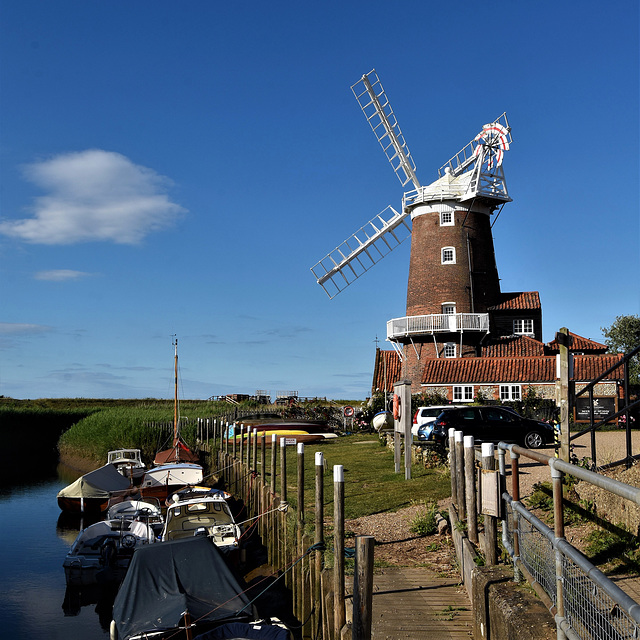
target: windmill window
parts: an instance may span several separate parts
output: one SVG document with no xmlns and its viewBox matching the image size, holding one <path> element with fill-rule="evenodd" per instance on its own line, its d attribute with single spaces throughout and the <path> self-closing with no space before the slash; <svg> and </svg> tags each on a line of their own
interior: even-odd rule
<svg viewBox="0 0 640 640">
<path fill-rule="evenodd" d="M 514 334 L 525 335 L 534 335 L 533 319 L 518 319 L 513 321 L 513 330 Z"/>
<path fill-rule="evenodd" d="M 456 344 L 452 342 L 449 342 L 444 344 L 444 357 L 447 358 L 455 358 L 456 356 Z"/>
<path fill-rule="evenodd" d="M 456 307 L 455 303 L 443 303 L 442 306 L 442 314 L 447 315 L 454 315 L 456 312 Z"/>
<path fill-rule="evenodd" d="M 444 247 L 441 251 L 441 264 L 455 264 L 456 260 L 455 251 L 455 247 Z"/>
<path fill-rule="evenodd" d="M 454 223 L 453 218 L 453 213 L 450 211 L 444 211 L 440 213 L 440 226 L 453 226 Z"/>
<path fill-rule="evenodd" d="M 472 402 L 474 394 L 474 389 L 473 385 L 463 385 L 459 386 L 453 386 L 453 400 L 460 402 Z"/>
</svg>

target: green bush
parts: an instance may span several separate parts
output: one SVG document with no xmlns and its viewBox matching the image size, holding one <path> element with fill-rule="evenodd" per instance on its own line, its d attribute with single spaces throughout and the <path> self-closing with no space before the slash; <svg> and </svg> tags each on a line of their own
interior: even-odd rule
<svg viewBox="0 0 640 640">
<path fill-rule="evenodd" d="M 411 523 L 410 531 L 415 534 L 421 536 L 426 536 L 435 534 L 437 531 L 436 517 L 437 513 L 437 503 L 428 503 L 417 513 Z"/>
</svg>

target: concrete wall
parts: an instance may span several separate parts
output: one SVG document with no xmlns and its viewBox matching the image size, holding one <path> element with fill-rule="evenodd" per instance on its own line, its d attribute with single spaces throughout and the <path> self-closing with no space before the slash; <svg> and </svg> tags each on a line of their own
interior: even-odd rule
<svg viewBox="0 0 640 640">
<path fill-rule="evenodd" d="M 551 614 L 530 588 L 513 583 L 513 573 L 510 566 L 486 567 L 478 565 L 479 557 L 470 541 L 457 524 L 459 522 L 455 508 L 451 505 L 449 512 L 453 542 L 458 560 L 461 578 L 472 604 L 474 623 L 474 640 L 552 640 L 557 637 L 555 622 Z"/>
</svg>

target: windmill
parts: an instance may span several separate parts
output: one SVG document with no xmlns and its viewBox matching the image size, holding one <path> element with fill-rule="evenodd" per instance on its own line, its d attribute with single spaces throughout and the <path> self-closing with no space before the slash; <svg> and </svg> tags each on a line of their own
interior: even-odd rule
<svg viewBox="0 0 640 640">
<path fill-rule="evenodd" d="M 479 134 L 439 169 L 439 179 L 427 186 L 422 186 L 417 177 L 415 163 L 379 78 L 374 69 L 359 80 L 351 88 L 365 116 L 402 186 L 412 183 L 414 189 L 404 193 L 400 212 L 389 206 L 313 266 L 311 270 L 329 297 L 333 298 L 411 235 L 411 220 L 418 205 L 436 200 L 454 200 L 468 205 L 470 211 L 474 202 L 484 202 L 493 211 L 495 207 L 510 201 L 502 168 L 502 159 L 511 142 L 511 135 L 505 112 L 493 122 L 484 126 Z"/>
</svg>

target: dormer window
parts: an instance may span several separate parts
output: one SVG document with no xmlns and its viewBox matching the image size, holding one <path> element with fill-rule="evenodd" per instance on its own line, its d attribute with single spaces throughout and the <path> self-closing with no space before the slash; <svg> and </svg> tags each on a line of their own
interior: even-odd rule
<svg viewBox="0 0 640 640">
<path fill-rule="evenodd" d="M 444 211 L 440 213 L 440 226 L 453 226 L 454 223 L 453 218 L 453 212 L 449 211 Z"/>
<path fill-rule="evenodd" d="M 456 262 L 455 247 L 444 247 L 441 251 L 441 264 L 455 264 Z"/>
<path fill-rule="evenodd" d="M 518 319 L 513 321 L 513 333 L 517 335 L 534 335 L 534 330 L 533 319 Z"/>
</svg>

